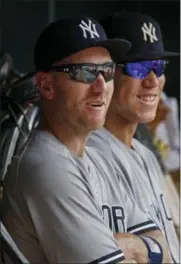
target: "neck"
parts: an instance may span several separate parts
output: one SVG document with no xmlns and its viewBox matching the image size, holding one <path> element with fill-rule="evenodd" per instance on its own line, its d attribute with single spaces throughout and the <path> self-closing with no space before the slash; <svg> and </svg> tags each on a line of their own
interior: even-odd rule
<svg viewBox="0 0 181 264">
<path fill-rule="evenodd" d="M 52 134 L 53 135 L 65 145 L 74 155 L 79 156 L 83 156 L 85 149 L 88 133 L 80 133 L 80 131 L 76 131 L 76 129 L 71 128 L 66 124 L 59 121 L 57 122 L 55 118 L 46 116 L 44 116 L 41 121 L 40 124 L 40 130 L 46 131 Z"/>
<path fill-rule="evenodd" d="M 119 115 L 113 115 L 110 113 L 108 113 L 106 118 L 105 127 L 108 130 L 117 138 L 123 142 L 125 144 L 130 147 L 131 147 L 133 137 L 135 133 L 137 127 L 137 123 L 132 123 L 127 120 L 123 117 Z"/>
</svg>

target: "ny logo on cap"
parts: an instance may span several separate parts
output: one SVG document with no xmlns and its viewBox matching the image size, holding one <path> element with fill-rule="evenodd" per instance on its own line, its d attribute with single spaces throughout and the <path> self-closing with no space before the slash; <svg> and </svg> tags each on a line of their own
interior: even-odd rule
<svg viewBox="0 0 181 264">
<path fill-rule="evenodd" d="M 90 33 L 91 39 L 95 37 L 95 36 L 99 38 L 100 37 L 96 30 L 96 28 L 95 24 L 92 23 L 92 21 L 88 20 L 88 24 L 86 24 L 86 22 L 82 20 L 80 24 L 79 23 L 79 27 L 83 30 L 83 34 L 84 38 L 87 38 L 87 33 Z"/>
<path fill-rule="evenodd" d="M 153 41 L 158 41 L 158 39 L 156 35 L 156 31 L 155 33 L 156 30 L 154 26 L 153 27 L 152 23 L 149 23 L 149 28 L 148 25 L 145 23 L 144 23 L 141 29 L 142 29 L 144 36 L 144 41 L 146 41 L 149 39 L 146 37 L 149 37 L 151 43 L 155 42 Z"/>
</svg>

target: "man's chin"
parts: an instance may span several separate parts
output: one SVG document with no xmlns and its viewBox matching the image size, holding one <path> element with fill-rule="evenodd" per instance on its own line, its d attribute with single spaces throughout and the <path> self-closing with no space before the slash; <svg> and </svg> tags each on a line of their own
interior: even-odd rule
<svg viewBox="0 0 181 264">
<path fill-rule="evenodd" d="M 89 125 L 89 130 L 92 131 L 90 130 L 95 130 L 103 127 L 105 123 L 105 119 L 101 120 L 96 120 L 92 121 Z"/>
<path fill-rule="evenodd" d="M 140 118 L 138 122 L 139 123 L 149 124 L 150 123 L 155 119 L 155 116 L 151 117 L 148 117 Z"/>
<path fill-rule="evenodd" d="M 154 112 L 145 113 L 141 113 L 138 115 L 137 116 L 136 121 L 135 119 L 136 123 L 144 123 L 146 124 L 151 122 L 155 119 L 156 115 L 156 114 L 155 110 Z"/>
</svg>

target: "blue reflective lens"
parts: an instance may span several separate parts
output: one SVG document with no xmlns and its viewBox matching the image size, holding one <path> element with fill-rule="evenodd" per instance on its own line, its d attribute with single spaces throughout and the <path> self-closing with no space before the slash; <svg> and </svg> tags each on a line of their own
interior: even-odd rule
<svg viewBox="0 0 181 264">
<path fill-rule="evenodd" d="M 134 78 L 138 79 L 142 79 L 146 78 L 148 74 L 152 71 L 156 74 L 157 77 L 160 77 L 165 72 L 165 68 L 168 62 L 165 60 L 161 60 L 150 60 L 146 61 L 132 62 L 126 63 L 122 65 L 121 64 L 123 73 Z"/>
</svg>

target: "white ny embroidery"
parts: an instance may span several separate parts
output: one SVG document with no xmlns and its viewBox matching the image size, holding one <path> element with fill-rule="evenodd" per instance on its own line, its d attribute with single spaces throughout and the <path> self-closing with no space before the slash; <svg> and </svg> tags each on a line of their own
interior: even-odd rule
<svg viewBox="0 0 181 264">
<path fill-rule="evenodd" d="M 149 28 L 148 25 L 145 23 L 144 23 L 141 29 L 142 29 L 144 36 L 144 40 L 146 41 L 148 40 L 148 36 L 151 43 L 155 42 L 153 41 L 158 41 L 158 39 L 156 35 L 156 31 L 155 33 L 156 30 L 154 26 L 153 27 L 152 23 L 149 23 Z"/>
<path fill-rule="evenodd" d="M 97 32 L 95 25 L 95 24 L 92 23 L 92 21 L 88 20 L 88 24 L 86 24 L 86 22 L 82 20 L 80 24 L 79 23 L 79 27 L 83 30 L 83 34 L 84 38 L 87 38 L 87 33 L 90 33 L 91 39 L 95 37 L 95 36 L 99 38 L 100 37 L 98 33 Z"/>
</svg>

